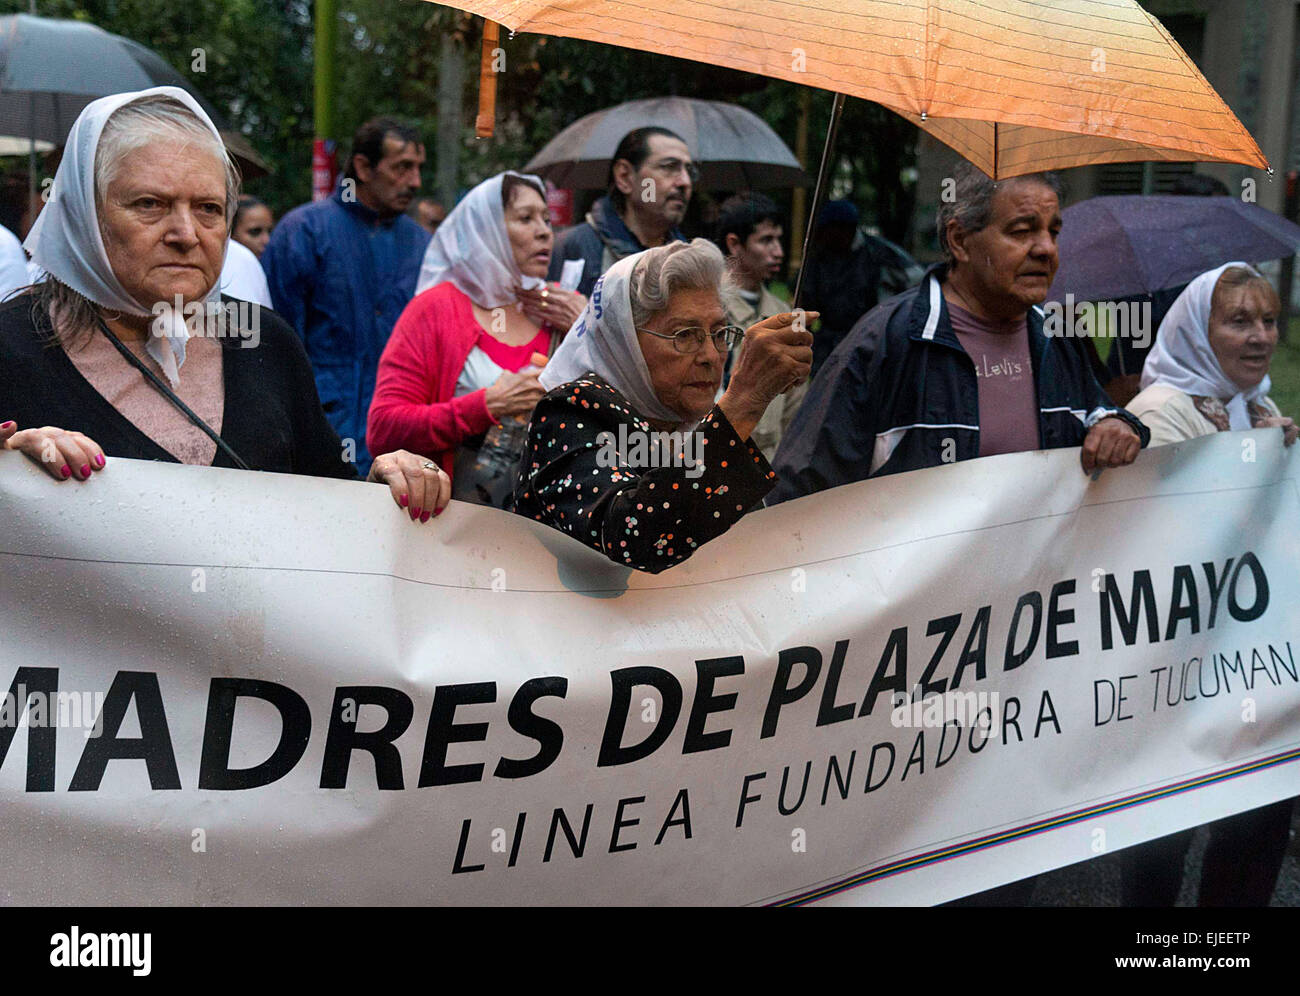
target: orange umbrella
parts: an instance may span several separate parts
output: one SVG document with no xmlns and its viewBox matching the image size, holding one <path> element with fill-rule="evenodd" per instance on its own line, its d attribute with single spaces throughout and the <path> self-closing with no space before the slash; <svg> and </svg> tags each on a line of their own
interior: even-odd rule
<svg viewBox="0 0 1300 996">
<path fill-rule="evenodd" d="M 995 178 L 1093 163 L 1152 160 L 1233 162 L 1268 169 L 1257 144 L 1159 22 L 1132 0 L 1057 0 L 1035 3 L 1017 0 L 899 2 L 873 0 L 459 0 L 449 4 L 519 31 L 582 39 L 715 64 L 872 100 L 900 113 Z"/>
</svg>

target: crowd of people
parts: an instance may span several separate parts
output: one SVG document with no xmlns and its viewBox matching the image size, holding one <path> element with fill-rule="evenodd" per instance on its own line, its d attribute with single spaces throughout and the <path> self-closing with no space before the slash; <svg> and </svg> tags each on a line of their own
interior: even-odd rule
<svg viewBox="0 0 1300 996">
<path fill-rule="evenodd" d="M 451 209 L 418 194 L 425 152 L 418 133 L 400 120 L 379 117 L 359 128 L 334 195 L 274 218 L 266 203 L 240 194 L 238 176 L 210 119 L 185 91 L 165 87 L 93 101 L 74 124 L 49 200 L 25 241 L 24 280 L 0 307 L 0 439 L 60 480 L 90 481 L 114 456 L 384 483 L 404 515 L 425 524 L 453 498 L 503 508 L 560 531 L 623 566 L 655 573 L 679 564 L 755 509 L 851 482 L 1007 452 L 1078 447 L 1083 472 L 1132 464 L 1141 449 L 1222 431 L 1275 427 L 1293 445 L 1298 428 L 1268 397 L 1280 302 L 1268 281 L 1242 261 L 1197 276 L 1172 303 L 1143 368 L 1140 393 L 1126 409 L 1106 395 L 1080 342 L 1045 333 L 1041 305 L 1057 269 L 1061 186 L 1051 173 L 996 182 L 964 165 L 937 219 L 943 259 L 903 293 L 881 294 L 880 261 L 854 241 L 857 212 L 838 202 L 821 213 L 823 255 L 807 275 L 809 308 L 793 309 L 771 286 L 784 267 L 786 220 L 768 196 L 745 191 L 722 202 L 712 239 L 688 239 L 681 226 L 700 174 L 687 143 L 665 128 L 639 128 L 623 138 L 610 164 L 608 188 L 579 225 L 555 235 L 541 178 L 507 170 L 476 185 Z M 1218 887 L 1215 901 L 1266 901 L 1284 846 L 1290 803 L 1238 817 L 1228 831 L 1269 842 L 1231 860 L 1254 862 L 1250 888 Z M 1134 876 L 1176 881 L 1186 843 L 1182 839 L 1130 855 Z M 184 314 L 234 298 L 262 308 L 220 312 L 236 326 L 205 336 Z M 642 459 L 627 451 L 633 438 L 667 441 Z M 977 900 L 1024 901 L 1021 882 Z M 1168 887 L 1147 897 L 1172 903 Z"/>
</svg>

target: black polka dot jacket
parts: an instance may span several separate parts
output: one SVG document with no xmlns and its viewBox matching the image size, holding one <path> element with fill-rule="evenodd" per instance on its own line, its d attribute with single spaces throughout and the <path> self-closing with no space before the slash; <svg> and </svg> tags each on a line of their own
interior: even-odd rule
<svg viewBox="0 0 1300 996">
<path fill-rule="evenodd" d="M 533 411 L 515 494 L 515 511 L 577 538 L 617 563 L 656 574 L 687 559 L 702 545 L 720 535 L 760 502 L 774 486 L 777 477 L 762 454 L 747 441 L 740 440 L 719 407 L 709 411 L 694 433 L 657 433 L 608 382 L 591 373 L 584 378 L 561 385 L 544 396 Z"/>
</svg>

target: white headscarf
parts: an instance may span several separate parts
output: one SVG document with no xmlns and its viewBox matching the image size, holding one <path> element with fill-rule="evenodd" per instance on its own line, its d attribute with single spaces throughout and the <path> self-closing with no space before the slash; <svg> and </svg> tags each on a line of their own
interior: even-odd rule
<svg viewBox="0 0 1300 996">
<path fill-rule="evenodd" d="M 1213 397 L 1225 401 L 1231 430 L 1247 430 L 1252 427 L 1247 404 L 1268 394 L 1272 383 L 1267 375 L 1256 387 L 1244 391 L 1224 374 L 1208 338 L 1208 329 L 1213 291 L 1221 275 L 1229 268 L 1239 267 L 1258 275 L 1254 268 L 1243 262 L 1231 262 L 1195 277 L 1175 301 L 1159 326 L 1156 343 L 1144 364 L 1140 385 L 1143 390 L 1153 384 L 1167 385 L 1186 394 Z"/>
<path fill-rule="evenodd" d="M 629 401 L 639 415 L 653 420 L 683 425 L 681 416 L 664 405 L 658 398 L 634 328 L 631 305 L 630 284 L 633 269 L 645 253 L 637 253 L 620 259 L 596 282 L 587 305 L 539 376 L 539 381 L 547 391 L 593 372 L 603 378 Z"/>
<path fill-rule="evenodd" d="M 540 191 L 545 189 L 540 177 L 505 171 L 480 183 L 466 194 L 439 226 L 426 251 L 416 287 L 417 294 L 443 282 L 450 282 L 482 308 L 502 307 L 517 302 L 516 288 L 522 286 L 529 289 L 545 286 L 544 279 L 522 275 L 515 258 L 506 224 L 501 194 L 504 176 L 511 175 L 528 181 Z"/>
<path fill-rule="evenodd" d="M 110 310 L 141 317 L 154 315 L 153 310 L 130 296 L 114 274 L 102 238 L 95 203 L 95 160 L 101 134 L 110 116 L 124 105 L 155 95 L 171 97 L 193 112 L 224 148 L 220 133 L 195 99 L 181 87 L 164 86 L 98 98 L 85 107 L 71 127 L 49 199 L 23 243 L 36 265 L 92 302 Z M 152 322 L 146 349 L 176 388 L 189 334 L 183 316 L 168 309 L 166 322 Z M 219 296 L 219 276 L 206 298 Z"/>
</svg>

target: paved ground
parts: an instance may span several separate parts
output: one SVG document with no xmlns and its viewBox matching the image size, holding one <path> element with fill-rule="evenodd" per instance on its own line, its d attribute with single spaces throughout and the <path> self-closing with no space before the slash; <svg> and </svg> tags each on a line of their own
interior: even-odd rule
<svg viewBox="0 0 1300 996">
<path fill-rule="evenodd" d="M 1034 891 L 1032 906 L 1118 906 L 1120 901 L 1120 867 L 1117 855 L 1106 855 L 1101 857 L 1040 876 Z M 1293 818 L 1291 840 L 1271 905 L 1300 907 L 1300 806 L 1297 806 Z M 1195 906 L 1197 884 L 1207 839 L 1206 830 L 1197 831 L 1188 855 L 1183 887 L 1177 906 Z"/>
</svg>

